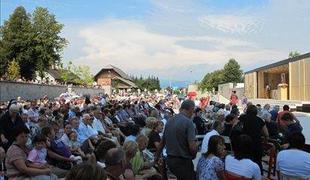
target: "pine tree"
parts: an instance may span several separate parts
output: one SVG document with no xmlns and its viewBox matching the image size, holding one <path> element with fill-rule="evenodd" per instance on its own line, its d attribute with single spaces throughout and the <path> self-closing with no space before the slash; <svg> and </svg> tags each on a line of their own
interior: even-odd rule
<svg viewBox="0 0 310 180">
<path fill-rule="evenodd" d="M 0 49 L 1 54 L 0 59 L 1 68 L 0 71 L 0 75 L 4 74 L 8 66 L 9 62 L 15 59 L 19 63 L 21 76 L 27 79 L 32 79 L 35 73 L 35 68 L 36 62 L 32 59 L 33 55 L 32 40 L 33 35 L 32 32 L 32 28 L 30 19 L 30 15 L 26 13 L 26 10 L 21 6 L 16 8 L 12 15 L 8 19 L 1 28 L 0 33 L 0 38 L 1 42 Z"/>
<path fill-rule="evenodd" d="M 223 83 L 238 83 L 242 81 L 242 70 L 240 69 L 240 65 L 238 63 L 235 59 L 230 59 L 228 63 L 225 64 L 223 71 Z"/>
</svg>

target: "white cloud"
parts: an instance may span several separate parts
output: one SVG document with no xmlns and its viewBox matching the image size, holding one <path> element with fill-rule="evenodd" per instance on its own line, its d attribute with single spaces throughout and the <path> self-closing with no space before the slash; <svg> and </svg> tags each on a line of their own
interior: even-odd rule
<svg viewBox="0 0 310 180">
<path fill-rule="evenodd" d="M 260 28 L 261 25 L 259 20 L 253 17 L 244 15 L 222 15 L 216 14 L 214 15 L 207 15 L 200 18 L 200 21 L 203 26 L 207 26 L 227 33 L 248 33 L 257 32 Z"/>
<path fill-rule="evenodd" d="M 74 51 L 78 50 L 75 62 L 79 64 L 89 65 L 95 74 L 103 65 L 113 64 L 131 73 L 142 74 L 147 73 L 157 75 L 164 79 L 166 75 L 174 79 L 201 79 L 201 77 L 190 78 L 186 67 L 196 69 L 203 68 L 199 73 L 193 72 L 192 76 L 199 76 L 213 70 L 217 67 L 222 67 L 229 58 L 236 58 L 244 70 L 277 61 L 286 58 L 290 50 L 297 50 L 304 53 L 309 51 L 308 44 L 310 36 L 306 36 L 310 29 L 308 21 L 310 17 L 307 13 L 310 5 L 309 1 L 303 0 L 301 5 L 293 1 L 285 0 L 282 4 L 280 0 L 271 1 L 262 7 L 245 9 L 229 12 L 231 10 L 215 11 L 206 7 L 199 6 L 192 1 L 186 0 L 169 1 L 157 0 L 154 3 L 155 8 L 145 15 L 144 19 L 137 21 L 133 19 L 104 19 L 100 22 L 95 23 L 87 23 L 82 26 L 76 27 L 74 31 L 76 35 L 72 35 L 70 41 L 72 45 L 78 44 L 79 48 L 70 49 L 70 57 L 74 56 Z M 73 31 L 65 33 L 71 35 Z M 65 51 L 65 56 L 69 56 Z"/>
<path fill-rule="evenodd" d="M 110 19 L 96 24 L 90 25 L 80 30 L 79 35 L 85 42 L 82 47 L 83 55 L 74 62 L 89 65 L 95 73 L 102 67 L 109 64 L 113 64 L 122 68 L 127 71 L 134 72 L 138 74 L 146 69 L 150 69 L 150 74 L 157 74 L 164 75 L 164 71 L 174 71 L 166 74 L 178 74 L 178 67 L 194 66 L 201 64 L 217 65 L 225 63 L 231 57 L 237 58 L 241 64 L 249 64 L 254 59 L 267 59 L 271 54 L 279 57 L 283 53 L 258 48 L 253 43 L 236 39 L 230 38 L 207 36 L 202 36 L 188 37 L 190 36 L 177 37 L 159 34 L 148 31 L 143 24 L 135 21 L 114 19 Z M 202 40 L 214 45 L 217 48 L 214 50 L 204 50 L 178 45 L 178 41 L 198 41 Z M 253 50 L 247 52 L 239 50 L 232 50 L 235 47 L 252 47 Z M 173 78 L 184 78 L 184 74 L 179 76 Z"/>
</svg>

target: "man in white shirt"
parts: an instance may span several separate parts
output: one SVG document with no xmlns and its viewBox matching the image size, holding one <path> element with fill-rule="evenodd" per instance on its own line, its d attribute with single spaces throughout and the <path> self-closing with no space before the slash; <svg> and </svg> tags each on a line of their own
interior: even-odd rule
<svg viewBox="0 0 310 180">
<path fill-rule="evenodd" d="M 78 133 L 78 139 L 80 144 L 81 142 L 81 144 L 86 140 L 92 136 L 94 136 L 98 135 L 97 131 L 96 130 L 92 128 L 91 123 L 91 118 L 89 114 L 84 114 L 83 117 L 83 121 L 79 124 Z"/>
<path fill-rule="evenodd" d="M 30 108 L 27 112 L 29 119 L 33 122 L 37 122 L 39 117 L 39 113 L 37 107 L 37 105 L 35 101 L 33 101 L 31 102 L 31 106 Z"/>
<path fill-rule="evenodd" d="M 93 119 L 92 126 L 95 130 L 104 134 L 105 134 L 105 130 L 104 125 L 101 120 L 103 118 L 100 111 L 96 109 L 96 111 L 95 109 L 92 113 L 93 115 Z"/>
<path fill-rule="evenodd" d="M 290 149 L 284 150 L 279 152 L 277 156 L 277 170 L 278 172 L 287 176 L 292 176 L 301 177 L 305 179 L 310 179 L 310 153 L 308 153 L 302 150 L 305 144 L 305 138 L 302 133 L 298 132 L 297 132 L 290 135 L 288 140 L 290 145 Z"/>
<path fill-rule="evenodd" d="M 211 137 L 211 136 L 215 135 L 219 135 L 221 134 L 223 130 L 223 126 L 221 122 L 219 121 L 215 121 L 212 126 L 212 130 L 205 135 L 203 140 L 201 149 L 201 153 L 206 153 L 208 150 L 208 146 L 209 140 Z"/>
</svg>

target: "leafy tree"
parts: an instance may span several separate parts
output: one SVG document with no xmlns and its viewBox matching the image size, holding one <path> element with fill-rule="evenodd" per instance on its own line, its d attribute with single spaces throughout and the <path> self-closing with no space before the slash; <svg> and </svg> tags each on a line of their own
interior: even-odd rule
<svg viewBox="0 0 310 180">
<path fill-rule="evenodd" d="M 289 54 L 289 58 L 293 58 L 301 55 L 298 51 L 291 51 Z"/>
<path fill-rule="evenodd" d="M 200 84 L 199 82 L 199 89 L 211 91 L 214 88 L 216 90 L 218 89 L 218 85 L 223 83 L 223 78 L 224 74 L 223 70 L 216 70 L 216 71 L 209 73 L 206 74 L 201 82 Z"/>
<path fill-rule="evenodd" d="M 27 79 L 32 79 L 35 73 L 35 68 L 36 62 L 32 59 L 33 57 L 32 38 L 32 27 L 30 19 L 30 15 L 26 13 L 26 10 L 21 6 L 17 7 L 13 13 L 0 29 L 0 55 L 0 76 L 4 74 L 8 66 L 9 62 L 15 59 L 19 63 L 20 67 L 20 72 L 21 76 Z"/>
<path fill-rule="evenodd" d="M 20 68 L 18 62 L 14 59 L 13 61 L 9 62 L 7 76 L 9 80 L 15 80 L 19 78 L 20 76 Z"/>
<path fill-rule="evenodd" d="M 92 85 L 94 81 L 93 75 L 91 74 L 90 69 L 88 66 L 75 66 L 70 60 L 66 68 L 62 69 L 61 76 L 62 81 L 67 82 L 71 82 L 77 84 L 79 84 Z"/>
<path fill-rule="evenodd" d="M 42 78 L 44 77 L 44 71 L 48 70 L 52 65 L 59 65 L 61 58 L 60 54 L 67 43 L 66 40 L 59 35 L 63 27 L 63 25 L 57 22 L 54 15 L 49 13 L 48 8 L 37 7 L 32 15 L 33 31 L 34 35 L 33 42 L 35 53 L 36 69 L 39 73 Z"/>
<path fill-rule="evenodd" d="M 218 90 L 218 85 L 225 83 L 230 83 L 230 82 L 234 83 L 243 82 L 242 71 L 240 68 L 240 66 L 236 60 L 235 59 L 231 59 L 228 61 L 229 62 L 225 64 L 223 69 L 217 70 L 210 73 L 207 73 L 199 84 L 199 89 L 203 90 L 207 90 L 209 91 L 214 90 L 212 89 Z"/>
<path fill-rule="evenodd" d="M 88 66 L 77 66 L 79 67 L 74 67 L 73 72 L 75 74 L 79 77 L 79 80 L 80 84 L 91 85 L 93 84 L 94 80 L 94 76 L 91 74 L 90 69 Z"/>
<path fill-rule="evenodd" d="M 9 18 L 0 29 L 0 76 L 5 74 L 9 62 L 15 59 L 20 64 L 20 75 L 26 79 L 33 79 L 35 76 L 35 72 L 38 71 L 42 79 L 44 76 L 44 71 L 50 68 L 51 65 L 60 65 L 60 55 L 66 44 L 66 40 L 59 35 L 63 27 L 63 25 L 57 22 L 54 15 L 50 14 L 46 8 L 39 7 L 33 12 L 32 16 L 26 12 L 24 7 L 21 6 L 16 8 Z"/>
<path fill-rule="evenodd" d="M 230 59 L 229 62 L 224 65 L 223 74 L 223 83 L 237 83 L 242 82 L 242 73 L 243 73 L 241 69 L 240 70 L 240 65 L 238 63 L 235 59 Z"/>
</svg>

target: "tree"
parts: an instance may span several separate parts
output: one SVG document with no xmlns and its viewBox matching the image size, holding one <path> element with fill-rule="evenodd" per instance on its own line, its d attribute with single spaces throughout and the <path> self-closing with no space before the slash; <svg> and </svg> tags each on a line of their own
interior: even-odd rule
<svg viewBox="0 0 310 180">
<path fill-rule="evenodd" d="M 5 74 L 7 68 L 10 61 L 14 59 L 19 63 L 20 67 L 20 72 L 21 76 L 27 79 L 32 79 L 35 73 L 35 68 L 36 62 L 32 60 L 33 54 L 33 48 L 31 48 L 32 42 L 32 27 L 30 19 L 30 15 L 26 13 L 26 10 L 21 6 L 15 9 L 13 13 L 0 29 L 0 55 L 0 76 Z"/>
<path fill-rule="evenodd" d="M 60 37 L 60 35 L 63 25 L 57 22 L 54 15 L 50 14 L 46 8 L 39 7 L 33 12 L 32 16 L 26 12 L 25 8 L 21 6 L 16 8 L 9 18 L 0 29 L 0 76 L 5 74 L 8 64 L 12 59 L 16 59 L 20 66 L 20 73 L 22 77 L 29 80 L 35 78 L 35 72 L 38 71 L 42 79 L 45 73 L 43 73 L 53 65 L 59 65 L 61 59 L 60 55 L 67 42 L 64 38 Z"/>
<path fill-rule="evenodd" d="M 146 89 L 150 91 L 154 91 L 155 89 L 159 90 L 160 88 L 160 82 L 158 77 L 150 76 L 146 77 L 148 78 L 143 78 L 141 75 L 140 78 L 136 77 L 131 77 L 133 81 L 138 87 L 138 88 L 143 90 Z"/>
<path fill-rule="evenodd" d="M 242 82 L 242 73 L 243 73 L 241 69 L 240 70 L 240 65 L 238 63 L 235 59 L 230 59 L 229 62 L 224 65 L 223 74 L 223 83 L 237 83 Z"/>
<path fill-rule="evenodd" d="M 37 7 L 33 13 L 32 17 L 34 38 L 33 37 L 34 54 L 35 52 L 36 69 L 41 77 L 42 79 L 44 76 L 44 71 L 48 70 L 51 66 L 60 65 L 61 61 L 61 53 L 63 49 L 67 44 L 66 40 L 59 35 L 63 27 L 63 25 L 57 22 L 54 15 L 49 13 L 48 8 Z"/>
<path fill-rule="evenodd" d="M 229 62 L 225 64 L 223 69 L 217 70 L 206 74 L 203 79 L 199 84 L 199 89 L 203 90 L 207 90 L 209 91 L 214 90 L 212 89 L 218 90 L 218 85 L 225 83 L 231 83 L 229 82 L 236 83 L 243 82 L 242 71 L 240 68 L 240 66 L 236 60 L 235 59 L 231 59 L 228 61 Z"/>
<path fill-rule="evenodd" d="M 80 79 L 80 84 L 91 85 L 94 83 L 94 76 L 91 74 L 90 69 L 88 66 L 77 66 L 79 67 L 74 67 L 73 73 L 77 75 Z"/>
<path fill-rule="evenodd" d="M 61 70 L 61 77 L 62 81 L 67 82 L 71 82 L 77 84 L 92 85 L 94 81 L 93 75 L 91 74 L 90 69 L 88 66 L 75 66 L 70 60 L 67 66 L 67 67 Z"/>
<path fill-rule="evenodd" d="M 289 58 L 293 58 L 301 55 L 298 51 L 291 51 L 289 54 Z"/>
<path fill-rule="evenodd" d="M 9 62 L 7 76 L 9 80 L 17 80 L 20 76 L 20 67 L 17 61 L 14 59 L 13 61 Z"/>
<path fill-rule="evenodd" d="M 209 73 L 206 74 L 201 82 L 200 84 L 199 82 L 199 89 L 203 90 L 207 90 L 209 91 L 213 90 L 213 87 L 216 91 L 218 89 L 218 85 L 223 83 L 223 77 L 224 73 L 223 70 L 216 70 L 216 71 Z"/>
</svg>

